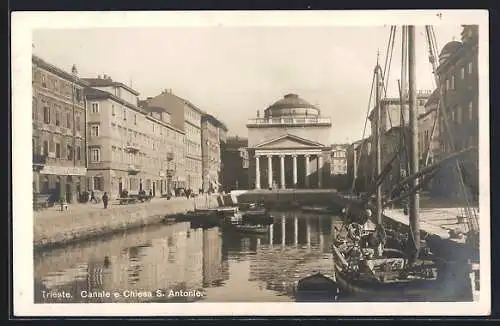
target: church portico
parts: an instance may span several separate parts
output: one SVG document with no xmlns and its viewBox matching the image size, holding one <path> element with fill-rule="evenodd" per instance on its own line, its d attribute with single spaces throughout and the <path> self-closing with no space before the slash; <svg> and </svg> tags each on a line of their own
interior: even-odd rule
<svg viewBox="0 0 500 326">
<path fill-rule="evenodd" d="M 323 183 L 324 155 L 323 151 L 313 150 L 306 151 L 302 150 L 293 150 L 288 149 L 284 150 L 255 150 L 254 158 L 255 178 L 255 189 L 268 188 L 279 188 L 283 189 L 292 188 L 323 188 Z"/>
</svg>

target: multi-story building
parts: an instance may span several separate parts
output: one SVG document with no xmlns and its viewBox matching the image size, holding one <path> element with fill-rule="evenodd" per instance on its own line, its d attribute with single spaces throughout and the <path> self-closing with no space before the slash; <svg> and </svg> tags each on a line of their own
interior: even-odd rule
<svg viewBox="0 0 500 326">
<path fill-rule="evenodd" d="M 440 53 L 437 71 L 440 82 L 440 90 L 443 102 L 440 108 L 446 114 L 449 128 L 447 128 L 442 114 L 440 114 L 439 133 L 442 156 L 471 147 L 477 147 L 479 135 L 478 124 L 478 92 L 479 88 L 478 79 L 478 43 L 479 31 L 477 25 L 463 25 L 461 42 L 453 41 L 446 44 Z M 455 196 L 461 193 L 458 184 L 455 162 L 448 162 L 440 171 L 436 178 L 436 193 L 445 196 Z M 460 158 L 461 173 L 469 191 L 476 197 L 478 196 L 478 150 L 468 153 Z"/>
<path fill-rule="evenodd" d="M 330 187 L 339 190 L 346 190 L 349 186 L 348 178 L 347 173 L 347 153 L 349 145 L 347 144 L 332 144 L 330 163 Z"/>
<path fill-rule="evenodd" d="M 331 118 L 322 116 L 320 110 L 295 94 L 288 94 L 264 110 L 264 116 L 251 119 L 247 122 L 248 136 L 248 145 L 249 155 L 253 158 L 250 162 L 251 166 L 249 171 L 250 185 L 257 189 L 261 188 L 325 188 L 325 181 L 330 174 L 329 165 L 331 147 L 321 143 L 330 137 Z"/>
<path fill-rule="evenodd" d="M 159 174 L 162 178 L 164 177 L 161 189 L 163 193 L 174 195 L 176 189 L 185 188 L 185 170 L 183 167 L 184 163 L 185 151 L 184 142 L 185 144 L 185 135 L 184 131 L 176 127 L 171 124 L 171 114 L 163 108 L 147 106 L 143 108 L 148 112 L 147 118 L 157 124 L 153 134 L 159 144 L 158 152 L 155 154 L 161 162 Z"/>
<path fill-rule="evenodd" d="M 358 192 L 365 192 L 372 181 L 374 172 L 372 145 L 370 136 L 368 137 L 353 143 L 349 148 L 347 153 L 348 177 L 352 185 L 354 179 L 355 190 Z"/>
<path fill-rule="evenodd" d="M 248 140 L 245 138 L 240 138 L 237 136 L 232 137 L 228 137 L 225 146 L 225 148 L 222 152 L 222 173 L 223 187 L 224 191 L 228 192 L 232 190 L 244 189 L 248 189 L 248 183 L 249 179 L 248 175 L 249 159 L 247 148 L 248 144 Z"/>
<path fill-rule="evenodd" d="M 436 88 L 428 99 L 425 105 L 425 112 L 421 114 L 418 119 L 419 151 L 422 165 L 428 164 L 432 164 L 437 156 L 439 155 L 440 148 L 439 137 L 439 121 L 437 117 L 439 101 L 439 90 Z"/>
<path fill-rule="evenodd" d="M 185 187 L 192 190 L 194 193 L 198 193 L 202 188 L 202 148 L 201 125 L 201 118 L 204 112 L 188 101 L 177 96 L 170 90 L 166 90 L 154 97 L 149 97 L 146 101 L 148 106 L 163 108 L 171 113 L 171 120 L 173 125 L 185 132 L 185 136 L 184 140 L 185 144 L 185 159 L 184 163 L 185 175 Z"/>
<path fill-rule="evenodd" d="M 146 110 L 138 106 L 138 92 L 122 83 L 114 81 L 108 76 L 84 79 L 90 86 L 87 90 L 87 110 L 88 148 L 89 162 L 88 166 L 89 190 L 97 190 L 107 192 L 111 198 L 117 198 L 125 190 L 130 194 L 137 194 L 142 190 L 155 196 L 166 195 L 169 191 L 169 185 L 168 170 L 172 170 L 172 166 L 174 158 L 173 150 L 180 147 L 168 146 L 168 144 L 179 144 L 183 138 L 183 132 L 174 128 L 170 123 L 170 116 L 166 113 Z"/>
<path fill-rule="evenodd" d="M 32 119 L 33 125 L 32 134 L 33 156 L 33 190 L 35 194 L 50 195 L 49 201 L 54 202 L 58 201 L 73 202 L 80 199 L 79 194 L 84 191 L 86 182 L 86 144 L 85 123 L 86 115 L 84 90 L 87 84 L 77 76 L 77 68 L 73 66 L 71 74 L 47 62 L 36 56 L 32 56 Z"/>
<path fill-rule="evenodd" d="M 203 192 L 218 192 L 221 185 L 221 143 L 225 142 L 227 127 L 221 122 L 213 116 L 209 114 L 204 114 L 201 121 L 202 133 L 201 132 L 202 144 L 202 164 L 203 186 Z"/>
</svg>

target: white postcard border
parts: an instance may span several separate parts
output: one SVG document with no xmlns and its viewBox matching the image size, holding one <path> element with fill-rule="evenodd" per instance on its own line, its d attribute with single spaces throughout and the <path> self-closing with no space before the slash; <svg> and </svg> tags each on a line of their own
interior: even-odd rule
<svg viewBox="0 0 500 326">
<path fill-rule="evenodd" d="M 219 315 L 234 316 L 273 315 L 292 316 L 323 315 L 327 316 L 424 315 L 486 315 L 490 313 L 491 302 L 490 239 L 489 110 L 489 37 L 488 12 L 484 10 L 408 10 L 380 11 L 285 11 L 247 12 L 241 11 L 221 12 L 14 12 L 11 17 L 12 25 L 11 45 L 12 70 L 12 123 L 13 255 L 13 295 L 15 316 L 212 316 Z M 129 27 L 230 26 L 348 26 L 399 25 L 412 25 L 479 24 L 479 134 L 480 194 L 481 262 L 481 294 L 479 302 L 469 303 L 246 303 L 144 303 L 128 304 L 112 303 L 90 304 L 34 304 L 33 253 L 33 215 L 31 203 L 26 201 L 32 189 L 31 169 L 31 83 L 32 30 L 40 28 L 82 28 Z"/>
</svg>

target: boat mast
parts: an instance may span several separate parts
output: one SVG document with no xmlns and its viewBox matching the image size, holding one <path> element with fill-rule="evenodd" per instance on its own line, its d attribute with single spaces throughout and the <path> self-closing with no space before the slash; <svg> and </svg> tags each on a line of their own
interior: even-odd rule
<svg viewBox="0 0 500 326">
<path fill-rule="evenodd" d="M 381 73 L 382 71 L 378 61 L 378 53 L 377 56 L 377 64 L 375 68 L 376 82 L 376 125 L 375 133 L 376 153 L 376 174 L 378 178 L 382 172 L 381 155 L 381 104 L 380 106 L 382 90 L 381 88 L 382 82 Z M 376 189 L 376 224 L 381 226 L 382 222 L 382 186 L 383 185 L 379 184 Z"/>
<path fill-rule="evenodd" d="M 415 56 L 415 26 L 408 26 L 408 67 L 409 89 L 409 125 L 411 141 L 410 142 L 410 175 L 417 174 L 419 169 L 418 133 L 418 119 L 416 91 Z M 409 217 L 410 233 L 409 241 L 413 242 L 410 247 L 414 249 L 410 258 L 410 262 L 414 262 L 418 256 L 420 248 L 420 234 L 419 211 L 419 191 L 415 191 L 410 197 L 409 204 Z M 411 182 L 411 188 L 417 189 L 419 181 L 418 178 L 414 178 Z"/>
</svg>

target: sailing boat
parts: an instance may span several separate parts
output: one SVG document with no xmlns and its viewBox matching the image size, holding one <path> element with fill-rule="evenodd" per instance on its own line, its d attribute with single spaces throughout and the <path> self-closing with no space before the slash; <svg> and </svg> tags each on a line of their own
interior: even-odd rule
<svg viewBox="0 0 500 326">
<path fill-rule="evenodd" d="M 416 97 L 415 76 L 415 26 L 403 27 L 403 38 L 407 37 L 408 53 L 409 104 L 410 154 L 409 172 L 411 177 L 407 181 L 411 188 L 409 194 L 409 209 L 410 231 L 405 245 L 397 245 L 402 242 L 393 242 L 391 246 L 387 246 L 387 234 L 382 222 L 383 199 L 381 186 L 386 170 L 382 171 L 381 156 L 381 79 L 381 70 L 378 61 L 374 71 L 376 79 L 376 129 L 374 137 L 376 145 L 376 171 L 377 179 L 375 183 L 375 231 L 364 231 L 359 224 L 353 223 L 349 226 L 347 237 L 334 239 L 332 248 L 335 276 L 336 281 L 343 291 L 349 293 L 354 293 L 359 297 L 379 300 L 383 298 L 394 300 L 402 299 L 406 301 L 413 299 L 427 301 L 438 296 L 443 279 L 439 273 L 440 265 L 435 260 L 430 250 L 421 250 L 419 215 L 419 178 L 414 176 L 419 174 L 419 164 Z"/>
</svg>

